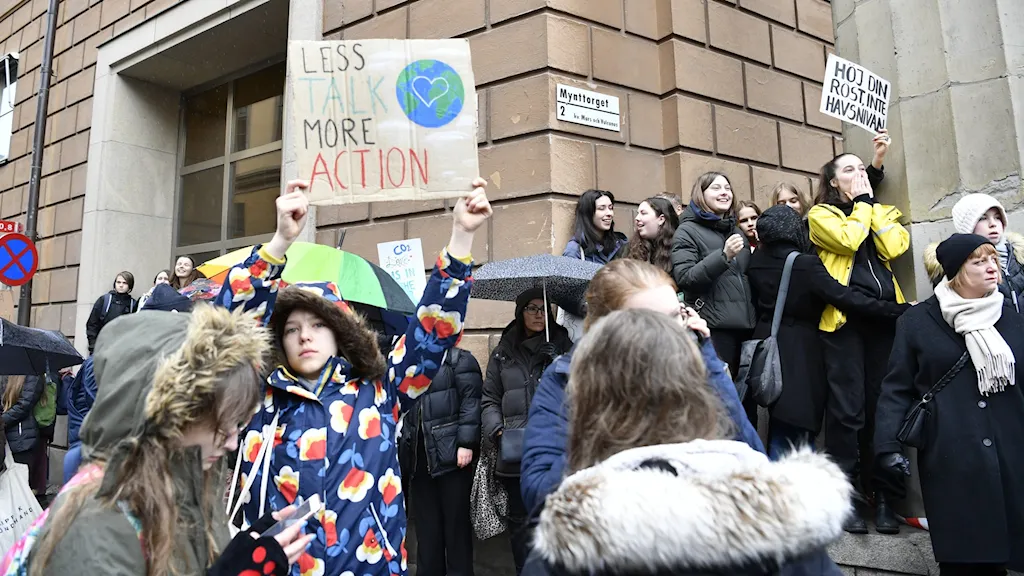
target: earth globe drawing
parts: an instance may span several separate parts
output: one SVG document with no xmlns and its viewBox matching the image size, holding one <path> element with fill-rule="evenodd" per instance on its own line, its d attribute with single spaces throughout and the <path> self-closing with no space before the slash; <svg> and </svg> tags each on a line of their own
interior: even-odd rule
<svg viewBox="0 0 1024 576">
<path fill-rule="evenodd" d="M 405 115 L 414 123 L 427 128 L 435 128 L 443 126 L 455 119 L 463 108 L 465 97 L 465 91 L 461 78 L 452 67 L 441 61 L 425 59 L 412 62 L 399 74 L 396 84 L 396 97 Z"/>
</svg>

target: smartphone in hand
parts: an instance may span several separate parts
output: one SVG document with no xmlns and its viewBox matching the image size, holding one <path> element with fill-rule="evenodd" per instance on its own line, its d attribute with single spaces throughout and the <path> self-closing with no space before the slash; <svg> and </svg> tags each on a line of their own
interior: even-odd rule
<svg viewBox="0 0 1024 576">
<path fill-rule="evenodd" d="M 304 502 L 301 503 L 292 515 L 279 521 L 269 529 L 261 534 L 261 537 L 273 537 L 294 525 L 305 521 L 322 509 L 323 504 L 318 494 L 314 494 Z"/>
</svg>

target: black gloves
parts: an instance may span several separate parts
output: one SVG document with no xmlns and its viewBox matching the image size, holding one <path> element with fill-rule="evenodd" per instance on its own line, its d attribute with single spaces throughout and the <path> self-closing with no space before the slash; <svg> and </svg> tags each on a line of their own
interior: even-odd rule
<svg viewBox="0 0 1024 576">
<path fill-rule="evenodd" d="M 561 354 L 555 344 L 551 342 L 548 342 L 538 347 L 537 354 L 545 358 L 545 364 L 549 364 Z"/>
<path fill-rule="evenodd" d="M 896 452 L 890 453 L 880 454 L 877 459 L 878 465 L 888 473 L 894 476 L 911 476 L 911 468 L 910 461 L 903 454 Z"/>
<path fill-rule="evenodd" d="M 289 572 L 289 562 L 281 545 L 273 537 L 261 537 L 255 540 L 251 535 L 252 531 L 259 534 L 271 528 L 278 521 L 268 512 L 249 528 L 237 534 L 223 551 L 218 559 L 207 571 L 207 576 L 239 576 L 243 574 L 259 574 L 267 576 L 287 576 Z"/>
<path fill-rule="evenodd" d="M 900 499 L 906 496 L 905 478 L 911 475 L 910 462 L 904 455 L 898 452 L 877 454 L 876 461 L 875 485 L 877 489 L 895 499 Z"/>
</svg>

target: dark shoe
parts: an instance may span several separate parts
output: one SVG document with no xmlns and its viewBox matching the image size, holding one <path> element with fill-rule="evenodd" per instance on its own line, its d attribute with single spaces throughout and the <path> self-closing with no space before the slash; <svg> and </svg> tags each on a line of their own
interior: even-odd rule
<svg viewBox="0 0 1024 576">
<path fill-rule="evenodd" d="M 876 493 L 875 496 L 876 509 L 875 522 L 877 532 L 881 534 L 889 534 L 894 535 L 900 533 L 900 523 L 890 508 L 885 497 L 882 493 Z"/>
<path fill-rule="evenodd" d="M 843 530 L 852 534 L 868 534 L 869 530 L 867 524 L 863 518 L 855 514 L 846 520 L 843 526 Z"/>
</svg>

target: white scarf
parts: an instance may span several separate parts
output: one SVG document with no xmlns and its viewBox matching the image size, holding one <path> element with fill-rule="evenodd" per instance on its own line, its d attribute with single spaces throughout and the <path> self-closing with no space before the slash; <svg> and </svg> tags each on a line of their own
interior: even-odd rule
<svg viewBox="0 0 1024 576">
<path fill-rule="evenodd" d="M 994 326 L 1001 316 L 1004 299 L 1001 293 L 996 291 L 986 297 L 966 300 L 949 287 L 948 279 L 943 279 L 934 290 L 944 320 L 959 334 L 964 336 L 969 354 L 977 372 L 979 392 L 984 396 L 1005 390 L 1006 385 L 1015 385 L 1015 360 L 1013 352 Z"/>
</svg>

